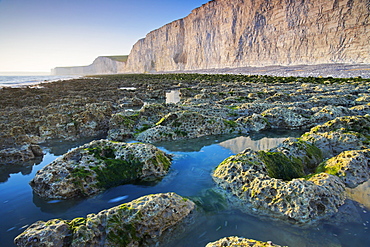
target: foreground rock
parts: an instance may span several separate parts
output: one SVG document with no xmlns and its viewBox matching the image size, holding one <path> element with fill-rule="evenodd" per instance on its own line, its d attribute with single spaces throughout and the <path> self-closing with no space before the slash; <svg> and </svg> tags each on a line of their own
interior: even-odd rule
<svg viewBox="0 0 370 247">
<path fill-rule="evenodd" d="M 285 220 L 297 225 L 309 224 L 313 224 L 319 220 L 330 216 L 337 212 L 339 207 L 343 204 L 345 199 L 344 186 L 340 179 L 335 176 L 322 173 L 315 175 L 309 179 L 297 178 L 304 175 L 302 168 L 298 165 L 289 161 L 287 157 L 280 153 L 256 152 L 249 149 L 227 159 L 219 165 L 213 174 L 213 179 L 221 188 L 235 196 L 236 202 L 240 206 L 242 210 Z"/>
<path fill-rule="evenodd" d="M 73 246 L 105 246 L 109 247 L 114 246 L 155 246 L 170 239 L 176 227 L 180 225 L 183 221 L 189 220 L 195 208 L 195 204 L 191 201 L 184 198 L 174 193 L 166 193 L 164 194 L 156 194 L 142 197 L 131 202 L 127 203 L 102 211 L 97 214 L 90 214 L 85 218 L 76 218 L 70 221 L 57 219 L 46 221 L 48 222 L 39 221 L 33 224 L 29 227 L 20 235 L 14 241 L 17 246 L 58 246 L 62 247 Z"/>
<path fill-rule="evenodd" d="M 356 150 L 366 148 L 369 144 L 370 128 L 369 130 L 370 122 L 370 115 L 363 116 L 350 116 L 338 117 L 321 125 L 316 126 L 302 136 L 302 139 L 310 142 L 322 150 L 326 158 L 332 157 L 344 151 L 351 150 Z"/>
<path fill-rule="evenodd" d="M 276 246 L 274 247 L 278 247 L 281 245 L 276 245 L 271 242 L 263 242 L 250 239 L 243 238 L 239 237 L 227 237 L 211 243 L 209 243 L 205 246 L 208 247 L 223 247 L 230 246 L 230 247 L 234 246 L 253 247 L 270 247 Z"/>
<path fill-rule="evenodd" d="M 370 148 L 365 150 L 357 150 L 345 151 L 334 157 L 322 163 L 318 168 L 319 170 L 329 174 L 336 175 L 344 182 L 346 186 L 350 188 L 354 188 L 363 183 L 369 180 L 370 176 L 370 168 L 369 164 L 370 156 Z"/>
<path fill-rule="evenodd" d="M 125 143 L 113 142 L 106 140 L 99 140 L 84 145 L 69 152 L 37 172 L 35 177 L 30 183 L 35 193 L 44 198 L 64 199 L 83 196 L 89 196 L 100 192 L 107 188 L 121 184 L 132 182 L 136 180 L 149 180 L 159 178 L 166 175 L 171 164 L 171 160 L 166 154 L 150 144 L 134 143 Z"/>
<path fill-rule="evenodd" d="M 269 216 L 289 221 L 294 224 L 305 225 L 311 225 L 322 219 L 326 219 L 335 214 L 345 202 L 345 187 L 353 188 L 369 180 L 370 176 L 369 159 L 369 136 L 370 116 L 348 116 L 336 118 L 313 128 L 299 139 L 289 138 L 277 147 L 267 151 L 254 151 L 247 149 L 242 152 L 223 161 L 216 169 L 213 174 L 214 181 L 245 211 Z M 331 158 L 323 162 L 323 158 Z"/>
</svg>

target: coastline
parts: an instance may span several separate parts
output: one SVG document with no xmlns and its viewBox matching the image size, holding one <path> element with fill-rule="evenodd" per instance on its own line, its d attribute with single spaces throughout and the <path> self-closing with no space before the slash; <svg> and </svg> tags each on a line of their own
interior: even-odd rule
<svg viewBox="0 0 370 247">
<path fill-rule="evenodd" d="M 182 71 L 166 71 L 152 72 L 153 74 L 172 73 L 188 73 L 211 74 L 229 74 L 252 75 L 281 76 L 279 77 L 325 77 L 344 78 L 359 77 L 366 78 L 370 78 L 370 64 L 336 64 L 331 64 L 303 65 L 296 65 L 282 66 L 278 65 L 257 67 L 253 67 L 225 68 L 203 69 L 198 69 Z"/>
<path fill-rule="evenodd" d="M 44 75 L 41 76 L 27 75 L 4 76 L 0 75 L 0 89 L 5 88 L 19 88 L 32 86 L 33 87 L 37 87 L 41 84 L 45 83 L 49 83 L 59 81 L 64 81 L 78 79 L 84 76 L 66 76 Z"/>
</svg>

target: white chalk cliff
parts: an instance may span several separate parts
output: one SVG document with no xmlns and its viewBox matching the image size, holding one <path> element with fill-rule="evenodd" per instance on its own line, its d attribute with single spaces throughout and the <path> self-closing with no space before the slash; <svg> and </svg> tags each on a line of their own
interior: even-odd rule
<svg viewBox="0 0 370 247">
<path fill-rule="evenodd" d="M 166 25 L 150 33 L 135 44 L 129 56 L 126 66 L 126 72 L 143 72 L 185 70 L 233 67 L 277 65 L 312 64 L 333 63 L 370 63 L 370 0 L 220 0 L 214 0 L 194 10 L 186 17 Z"/>
<path fill-rule="evenodd" d="M 103 69 L 104 63 L 95 63 L 102 65 L 85 68 L 76 67 L 77 74 L 94 74 L 114 72 L 139 73 L 147 72 L 226 68 L 233 68 L 251 66 L 285 65 L 339 63 L 359 64 L 361 63 L 370 64 L 370 0 L 221 0 L 213 0 L 194 10 L 187 17 L 177 20 L 147 34 L 145 38 L 138 41 L 133 47 L 125 65 L 116 70 Z M 56 72 L 62 71 L 61 67 L 57 68 Z"/>
<path fill-rule="evenodd" d="M 64 67 L 57 67 L 53 69 L 51 73 L 55 75 L 82 75 L 105 74 L 111 74 L 122 73 L 124 72 L 127 56 L 101 56 L 96 58 L 91 65 L 86 66 Z"/>
</svg>

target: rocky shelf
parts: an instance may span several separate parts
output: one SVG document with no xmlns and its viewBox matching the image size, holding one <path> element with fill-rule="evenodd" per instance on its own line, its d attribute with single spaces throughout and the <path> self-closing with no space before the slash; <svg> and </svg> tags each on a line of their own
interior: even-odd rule
<svg viewBox="0 0 370 247">
<path fill-rule="evenodd" d="M 56 139 L 75 140 L 85 137 L 104 138 L 84 145 L 67 153 L 40 171 L 31 182 L 34 191 L 43 197 L 60 199 L 93 195 L 107 188 L 139 179 L 151 179 L 165 176 L 171 163 L 170 157 L 149 143 L 195 138 L 208 135 L 231 133 L 245 134 L 270 129 L 297 129 L 307 131 L 300 138 L 287 140 L 272 150 L 256 151 L 246 150 L 227 159 L 216 168 L 212 176 L 218 187 L 217 191 L 225 195 L 231 207 L 239 208 L 248 213 L 281 220 L 304 227 L 316 224 L 319 220 L 326 220 L 336 214 L 345 203 L 345 188 L 353 188 L 370 178 L 368 162 L 370 113 L 369 79 L 353 78 L 276 77 L 262 76 L 189 74 L 158 74 L 154 75 L 112 75 L 43 84 L 37 88 L 4 88 L 0 90 L 0 104 L 4 113 L 1 117 L 1 126 L 4 131 L 1 136 L 1 167 L 9 167 L 41 155 L 39 144 L 46 140 Z M 35 223 L 15 240 L 18 245 L 25 246 L 32 240 L 35 246 L 52 241 L 62 241 L 68 246 L 79 243 L 86 238 L 95 243 L 112 243 L 113 239 L 136 245 L 148 241 L 152 244 L 162 241 L 161 233 L 168 230 L 148 227 L 149 235 L 141 236 L 138 229 L 149 219 L 140 218 L 146 211 L 137 210 L 132 214 L 121 211 L 124 207 L 134 208 L 141 205 L 138 200 L 83 218 L 70 221 L 56 220 Z M 186 215 L 193 210 L 192 201 L 173 194 L 152 195 L 147 198 L 159 198 L 158 208 L 164 205 L 187 205 Z M 166 90 L 179 90 L 180 103 L 164 103 Z M 106 219 L 116 219 L 115 213 L 119 214 L 121 224 L 126 224 L 121 233 L 113 230 Z M 258 244 L 252 240 L 229 238 L 220 241 L 221 245 L 236 243 Z M 178 208 L 173 208 L 171 212 L 158 213 L 158 221 L 173 217 Z M 111 176 L 118 166 L 129 169 L 118 173 L 119 177 Z M 60 234 L 60 238 L 47 238 L 56 231 Z M 172 223 L 168 229 L 177 224 L 181 228 L 182 223 Z M 23 95 L 23 101 L 17 100 L 18 95 Z M 99 221 L 98 228 L 93 224 Z M 218 246 L 216 242 L 209 246 Z"/>
</svg>

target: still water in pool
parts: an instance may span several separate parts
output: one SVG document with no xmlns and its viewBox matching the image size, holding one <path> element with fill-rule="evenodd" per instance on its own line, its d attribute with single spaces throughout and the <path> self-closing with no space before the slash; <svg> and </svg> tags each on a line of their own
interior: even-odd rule
<svg viewBox="0 0 370 247">
<path fill-rule="evenodd" d="M 249 136 L 215 136 L 183 141 L 157 143 L 155 145 L 164 151 L 175 155 L 169 174 L 158 183 L 134 184 L 122 185 L 108 190 L 103 193 L 91 198 L 83 199 L 46 201 L 33 194 L 32 190 L 28 183 L 34 176 L 37 171 L 71 149 L 89 141 L 73 142 L 52 142 L 44 144 L 45 157 L 36 164 L 31 164 L 27 167 L 16 167 L 0 170 L 0 215 L 1 219 L 0 230 L 0 246 L 14 246 L 13 239 L 31 224 L 39 220 L 47 220 L 55 218 L 70 219 L 77 217 L 84 217 L 90 213 L 96 213 L 100 211 L 135 199 L 148 194 L 168 192 L 174 192 L 182 196 L 193 198 L 201 198 L 209 208 L 205 214 L 200 217 L 194 225 L 177 239 L 170 243 L 169 246 L 204 246 L 209 242 L 228 236 L 238 236 L 265 241 L 272 241 L 276 244 L 294 246 L 326 246 L 334 244 L 338 246 L 368 246 L 370 239 L 367 226 L 370 220 L 370 213 L 367 208 L 357 203 L 350 202 L 349 213 L 351 218 L 356 218 L 355 222 L 337 225 L 333 224 L 324 224 L 311 229 L 300 229 L 283 223 L 260 218 L 242 213 L 236 210 L 224 208 L 218 202 L 211 190 L 215 185 L 211 177 L 212 170 L 226 158 L 249 147 L 255 150 L 265 150 L 276 146 L 286 138 L 300 136 L 299 132 L 276 131 L 272 132 L 263 132 Z"/>
</svg>

